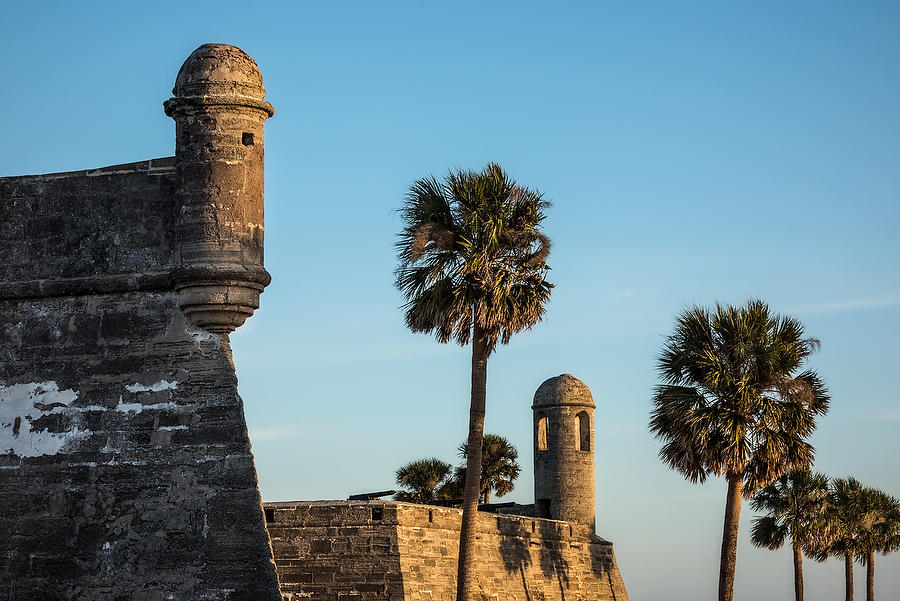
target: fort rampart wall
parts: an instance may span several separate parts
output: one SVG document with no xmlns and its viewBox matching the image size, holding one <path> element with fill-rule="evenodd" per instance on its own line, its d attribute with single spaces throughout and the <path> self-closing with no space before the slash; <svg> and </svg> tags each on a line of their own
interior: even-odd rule
<svg viewBox="0 0 900 601">
<path fill-rule="evenodd" d="M 390 501 L 321 501 L 265 504 L 266 519 L 284 597 L 288 601 L 353 599 L 357 601 L 403 600 L 408 601 L 454 601 L 461 510 Z M 589 526 L 577 523 L 481 512 L 478 516 L 476 589 L 480 598 L 501 601 L 627 601 L 627 594 L 615 561 L 612 544 L 593 535 Z"/>
</svg>

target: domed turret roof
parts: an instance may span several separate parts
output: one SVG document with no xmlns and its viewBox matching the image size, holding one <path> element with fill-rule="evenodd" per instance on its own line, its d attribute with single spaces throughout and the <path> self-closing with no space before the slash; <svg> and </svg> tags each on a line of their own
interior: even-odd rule
<svg viewBox="0 0 900 601">
<path fill-rule="evenodd" d="M 557 405 L 573 405 L 584 406 L 594 408 L 594 404 L 590 390 L 582 381 L 569 374 L 564 374 L 548 379 L 540 385 L 535 394 L 532 408 Z"/>
<path fill-rule="evenodd" d="M 265 93 L 261 73 L 254 60 L 240 48 L 224 44 L 204 44 L 191 53 L 180 69 L 176 79 L 173 94 L 177 97 L 219 95 L 228 95 L 245 96 L 260 100 L 264 99 Z"/>
</svg>

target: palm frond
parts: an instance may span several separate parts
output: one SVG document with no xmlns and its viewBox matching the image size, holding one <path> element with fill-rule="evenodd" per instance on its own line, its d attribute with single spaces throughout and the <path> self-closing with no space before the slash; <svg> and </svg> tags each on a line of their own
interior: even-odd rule
<svg viewBox="0 0 900 601">
<path fill-rule="evenodd" d="M 754 546 L 767 548 L 771 550 L 775 550 L 781 547 L 786 540 L 789 532 L 788 527 L 776 518 L 771 516 L 763 516 L 755 519 L 751 532 L 751 541 Z"/>
</svg>

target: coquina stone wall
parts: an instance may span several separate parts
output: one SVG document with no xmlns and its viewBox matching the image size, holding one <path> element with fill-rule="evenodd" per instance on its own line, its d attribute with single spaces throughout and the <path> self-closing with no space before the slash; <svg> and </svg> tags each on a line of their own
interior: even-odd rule
<svg viewBox="0 0 900 601">
<path fill-rule="evenodd" d="M 394 600 L 417 601 L 431 600 L 450 601 L 454 600 L 461 510 L 389 501 L 348 502 L 322 501 L 265 504 L 267 525 L 273 548 L 282 591 L 286 601 L 352 599 L 356 601 Z M 528 517 L 480 513 L 478 517 L 476 590 L 482 599 L 501 601 L 627 601 L 627 594 L 615 561 L 612 544 L 593 535 L 589 525 Z"/>
<path fill-rule="evenodd" d="M 280 596 L 227 335 L 252 312 L 268 276 L 262 266 L 262 122 L 270 113 L 254 62 L 233 46 L 205 45 L 188 58 L 167 108 L 181 123 L 176 157 L 79 172 L 0 178 L 0 601 L 277 601 Z M 216 178 L 220 161 L 228 163 L 227 177 Z M 240 119 L 222 117 L 231 109 Z M 233 78 L 248 85 L 228 85 Z"/>
</svg>

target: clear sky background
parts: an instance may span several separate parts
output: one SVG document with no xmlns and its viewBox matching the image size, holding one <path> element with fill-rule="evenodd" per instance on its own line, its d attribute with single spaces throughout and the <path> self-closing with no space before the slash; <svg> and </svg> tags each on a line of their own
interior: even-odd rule
<svg viewBox="0 0 900 601">
<path fill-rule="evenodd" d="M 551 278 L 556 284 L 545 321 L 496 352 L 489 364 L 487 431 L 505 435 L 519 448 L 523 473 L 508 500 L 532 501 L 531 400 L 536 387 L 548 377 L 570 372 L 591 387 L 596 402 L 597 533 L 612 541 L 632 600 L 691 601 L 715 598 L 725 492 L 722 479 L 694 486 L 661 464 L 647 427 L 656 356 L 685 304 L 740 303 L 755 296 L 802 320 L 823 346 L 811 363 L 829 385 L 833 406 L 813 436 L 817 469 L 835 477 L 851 475 L 900 497 L 900 375 L 897 339 L 900 334 L 900 15 L 899 3 L 753 3 L 752 7 L 726 8 L 720 3 L 341 2 L 190 3 L 4 2 L 0 30 L 3 76 L 0 176 L 75 170 L 174 154 L 174 124 L 161 110 L 182 61 L 202 42 L 240 45 L 259 63 L 276 116 L 266 124 L 266 265 L 274 278 L 256 314 L 231 338 L 264 500 L 344 498 L 353 493 L 392 488 L 394 469 L 410 460 L 434 455 L 453 462 L 467 427 L 469 351 L 406 331 L 392 276 L 399 207 L 408 185 L 421 176 L 498 161 L 522 184 L 540 189 L 553 204 L 545 228 L 554 241 Z M 753 512 L 744 504 L 736 582 L 736 599 L 791 599 L 791 553 L 757 550 L 748 543 Z M 807 599 L 843 599 L 843 564 L 807 564 Z M 900 592 L 900 554 L 877 558 L 877 596 L 887 600 Z M 864 594 L 865 572 L 857 568 L 857 596 Z"/>
</svg>

